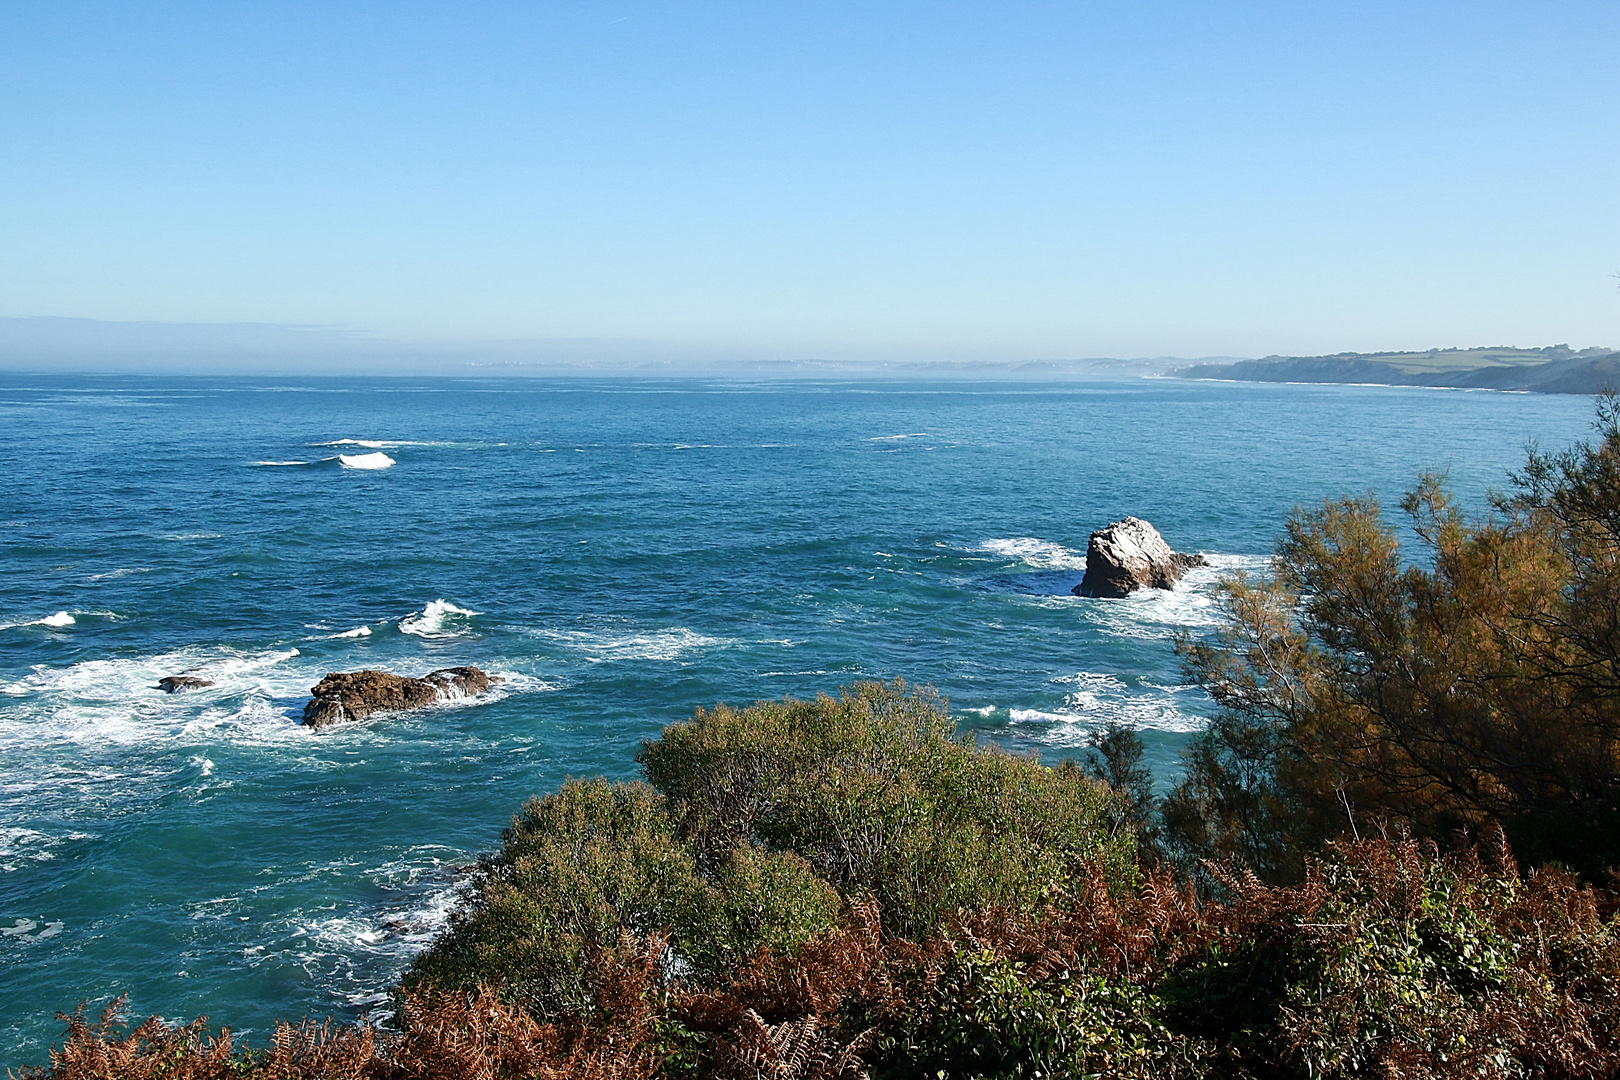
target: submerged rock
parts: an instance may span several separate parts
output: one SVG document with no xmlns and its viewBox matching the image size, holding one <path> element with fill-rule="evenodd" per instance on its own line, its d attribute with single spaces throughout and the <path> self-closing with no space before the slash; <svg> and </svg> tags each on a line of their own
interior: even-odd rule
<svg viewBox="0 0 1620 1080">
<path fill-rule="evenodd" d="M 158 688 L 170 694 L 183 691 L 200 689 L 216 685 L 213 681 L 186 675 L 162 677 L 158 681 Z"/>
<path fill-rule="evenodd" d="M 361 720 L 375 713 L 399 711 L 427 706 L 439 701 L 479 696 L 500 680 L 475 667 L 463 666 L 436 670 L 421 678 L 412 678 L 369 669 L 356 672 L 327 674 L 311 691 L 313 697 L 304 709 L 303 724 L 316 728 L 345 720 Z"/>
<path fill-rule="evenodd" d="M 1087 568 L 1082 582 L 1072 590 L 1075 595 L 1090 597 L 1121 598 L 1142 587 L 1170 589 L 1188 568 L 1208 565 L 1202 555 L 1173 552 L 1156 529 L 1147 521 L 1133 517 L 1128 517 L 1091 534 L 1086 556 Z"/>
</svg>

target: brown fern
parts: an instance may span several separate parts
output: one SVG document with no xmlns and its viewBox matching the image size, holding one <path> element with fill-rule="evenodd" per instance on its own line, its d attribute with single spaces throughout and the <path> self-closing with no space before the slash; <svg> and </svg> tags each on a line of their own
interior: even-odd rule
<svg viewBox="0 0 1620 1080">
<path fill-rule="evenodd" d="M 768 1024 L 752 1009 L 744 1012 L 733 1029 L 732 1038 L 724 1043 L 716 1056 L 715 1073 L 717 1080 L 856 1080 L 865 1074 L 860 1054 L 875 1033 L 871 1029 L 843 1044 L 813 1016 L 774 1025 Z"/>
</svg>

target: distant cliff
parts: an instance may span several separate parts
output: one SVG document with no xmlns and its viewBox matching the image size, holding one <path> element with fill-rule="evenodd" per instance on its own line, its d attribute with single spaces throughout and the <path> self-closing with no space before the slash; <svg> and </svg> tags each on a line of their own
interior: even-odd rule
<svg viewBox="0 0 1620 1080">
<path fill-rule="evenodd" d="M 1602 348 L 1575 351 L 1564 345 L 1537 349 L 1453 349 L 1411 353 L 1350 353 L 1310 357 L 1269 357 L 1226 364 L 1198 364 L 1171 370 L 1170 377 L 1265 382 L 1359 383 L 1577 394 L 1591 394 L 1620 389 L 1620 352 Z"/>
</svg>

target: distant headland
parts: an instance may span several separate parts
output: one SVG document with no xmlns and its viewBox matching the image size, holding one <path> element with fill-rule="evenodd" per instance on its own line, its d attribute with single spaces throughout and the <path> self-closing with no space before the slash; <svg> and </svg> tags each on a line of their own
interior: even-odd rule
<svg viewBox="0 0 1620 1080">
<path fill-rule="evenodd" d="M 1575 350 L 1565 344 L 1533 349 L 1495 347 L 1438 349 L 1418 352 L 1344 353 L 1321 356 L 1273 356 L 1224 364 L 1203 363 L 1171 369 L 1169 377 L 1264 382 L 1350 383 L 1576 394 L 1593 394 L 1620 387 L 1620 353 L 1606 347 Z"/>
</svg>

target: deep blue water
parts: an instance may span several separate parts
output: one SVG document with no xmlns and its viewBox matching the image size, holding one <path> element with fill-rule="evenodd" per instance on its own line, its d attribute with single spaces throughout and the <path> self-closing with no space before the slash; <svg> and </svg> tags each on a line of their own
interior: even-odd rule
<svg viewBox="0 0 1620 1080">
<path fill-rule="evenodd" d="M 1116 602 L 1074 598 L 1088 532 L 1128 513 L 1151 519 L 1177 549 L 1207 552 L 1219 567 L 1260 566 L 1291 506 L 1375 488 L 1391 506 L 1423 468 L 1445 468 L 1471 508 L 1521 460 L 1528 439 L 1557 448 L 1587 434 L 1589 399 L 1368 387 L 1278 386 L 1140 381 L 1034 384 L 76 378 L 3 375 L 0 384 L 0 1066 L 42 1062 L 59 1009 L 129 990 L 134 1011 L 178 1018 L 204 1013 L 260 1040 L 277 1017 L 355 1017 L 375 1003 L 454 900 L 454 867 L 491 848 L 521 800 L 576 774 L 632 775 L 635 745 L 701 705 L 830 690 L 855 679 L 901 677 L 938 686 L 964 722 L 1008 746 L 1054 758 L 1081 751 L 1089 724 L 1117 715 L 1144 729 L 1162 782 L 1209 705 L 1181 676 L 1170 639 L 1212 626 L 1211 570 L 1174 592 Z M 476 663 L 509 679 L 494 699 L 312 733 L 295 723 L 310 688 L 327 671 L 377 667 L 413 675 L 455 663 Z M 194 668 L 217 686 L 172 698 L 155 689 L 156 678 Z M 388 469 L 343 468 L 336 454 L 387 454 Z"/>
</svg>

